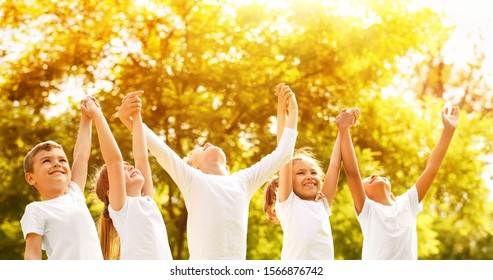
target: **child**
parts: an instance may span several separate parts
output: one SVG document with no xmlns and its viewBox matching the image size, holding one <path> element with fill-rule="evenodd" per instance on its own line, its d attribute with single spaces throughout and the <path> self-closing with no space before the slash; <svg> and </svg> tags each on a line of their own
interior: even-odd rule
<svg viewBox="0 0 493 280">
<path fill-rule="evenodd" d="M 168 172 L 183 194 L 188 213 L 187 228 L 189 253 L 191 260 L 217 260 L 221 259 L 240 260 L 246 258 L 246 245 L 249 203 L 255 191 L 259 188 L 285 163 L 289 161 L 292 155 L 297 134 L 296 125 L 298 112 L 295 96 L 291 93 L 286 93 L 289 97 L 289 117 L 282 138 L 274 151 L 250 167 L 231 174 L 226 165 L 226 157 L 222 149 L 208 143 L 198 149 L 193 150 L 188 164 L 183 160 L 171 149 L 150 129 L 146 128 L 146 136 L 151 154 L 155 156 L 159 164 Z M 128 95 L 123 101 L 120 110 L 120 118 L 127 128 L 132 129 L 132 123 L 130 117 L 131 112 L 130 108 L 141 102 L 134 97 Z"/>
<path fill-rule="evenodd" d="M 98 131 L 100 145 L 105 164 L 101 169 L 96 180 L 96 192 L 100 200 L 104 202 L 104 208 L 100 220 L 100 237 L 104 258 L 109 260 L 113 254 L 124 260 L 152 260 L 156 259 L 171 260 L 172 258 L 168 242 L 167 233 L 162 214 L 153 198 L 155 191 L 153 186 L 150 166 L 148 161 L 147 146 L 140 113 L 140 108 L 136 107 L 130 111 L 133 122 L 133 150 L 136 168 L 127 163 L 123 162 L 121 153 L 101 110 L 96 104 L 90 102 L 89 115 L 93 118 Z M 116 239 L 115 228 L 120 240 L 119 250 L 112 249 Z M 131 96 L 138 96 L 142 92 L 132 92 Z"/>
<path fill-rule="evenodd" d="M 390 182 L 385 178 L 374 175 L 361 179 L 350 133 L 351 121 L 352 121 L 350 112 L 344 111 L 339 115 L 336 121 L 338 126 L 341 139 L 341 149 L 344 168 L 354 203 L 357 218 L 361 226 L 363 237 L 364 237 L 362 255 L 362 260 L 384 260 L 388 259 L 417 260 L 417 245 L 416 216 L 422 209 L 422 201 L 430 187 L 446 154 L 448 148 L 459 120 L 459 108 L 454 106 L 450 111 L 448 107 L 442 111 L 442 120 L 444 127 L 440 138 L 428 161 L 425 169 L 416 182 L 407 192 L 395 198 L 391 191 Z"/>
<path fill-rule="evenodd" d="M 84 192 L 87 176 L 91 145 L 91 120 L 87 113 L 87 104 L 92 99 L 88 97 L 81 101 L 81 116 L 79 130 L 74 150 L 72 169 L 71 170 L 62 146 L 53 141 L 48 141 L 37 144 L 26 156 L 24 160 L 25 181 L 39 193 L 42 201 L 33 202 L 28 205 L 21 220 L 21 225 L 26 244 L 25 253 L 25 260 L 42 260 L 42 250 L 46 250 L 47 258 L 51 260 L 75 260 L 79 259 L 94 260 L 99 260 L 103 258 L 97 234 L 96 227 L 86 203 Z"/>
<path fill-rule="evenodd" d="M 280 223 L 283 230 L 283 245 L 281 255 L 281 260 L 334 260 L 334 249 L 331 228 L 329 220 L 331 213 L 330 207 L 334 199 L 340 171 L 341 161 L 339 134 L 335 142 L 327 172 L 323 184 L 321 179 L 322 171 L 320 164 L 309 150 L 303 149 L 296 151 L 293 159 L 282 167 L 279 173 L 279 177 L 271 180 L 266 189 L 264 211 L 269 220 L 275 223 Z M 286 117 L 285 102 L 279 98 L 278 117 L 278 128 L 283 126 Z M 281 84 L 275 89 L 280 98 L 282 91 L 290 91 L 288 86 Z M 278 137 L 282 135 L 282 130 L 278 130 Z"/>
</svg>

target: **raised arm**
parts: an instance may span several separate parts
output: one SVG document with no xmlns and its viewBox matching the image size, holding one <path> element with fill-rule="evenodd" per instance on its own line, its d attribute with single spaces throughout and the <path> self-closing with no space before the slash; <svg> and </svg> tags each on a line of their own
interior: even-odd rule
<svg viewBox="0 0 493 280">
<path fill-rule="evenodd" d="M 73 155 L 72 172 L 72 176 L 71 180 L 75 182 L 80 188 L 83 193 L 85 188 L 88 172 L 88 164 L 90 157 L 91 144 L 92 126 L 92 119 L 88 116 L 85 104 L 91 97 L 87 97 L 81 101 L 80 108 L 80 121 L 78 133 L 77 138 L 74 149 Z"/>
<path fill-rule="evenodd" d="M 358 164 L 355 153 L 350 132 L 350 128 L 354 120 L 354 116 L 352 112 L 348 111 L 344 111 L 337 117 L 336 123 L 339 128 L 341 151 L 344 169 L 353 199 L 355 209 L 357 214 L 361 213 L 366 197 L 363 184 L 359 170 Z"/>
<path fill-rule="evenodd" d="M 277 124 L 277 144 L 279 144 L 284 128 L 287 124 L 287 116 L 290 97 L 295 95 L 290 88 L 283 83 L 279 83 L 276 88 L 276 94 L 278 97 Z M 285 201 L 289 196 L 293 190 L 292 181 L 292 163 L 290 160 L 288 163 L 284 164 L 281 168 L 279 172 L 279 177 L 278 200 L 281 202 Z M 294 107 L 290 113 L 291 114 L 297 114 L 297 105 L 295 110 Z M 296 129 L 296 123 L 294 128 Z"/>
<path fill-rule="evenodd" d="M 340 133 L 338 132 L 333 148 L 330 159 L 329 166 L 326 173 L 322 190 L 322 192 L 327 199 L 331 206 L 336 193 L 340 175 L 340 170 L 342 163 L 342 158 L 340 140 Z M 351 109 L 351 111 L 353 114 L 353 120 L 352 127 L 356 123 L 358 119 L 360 114 L 359 109 L 355 108 Z"/>
<path fill-rule="evenodd" d="M 142 129 L 143 129 L 148 150 L 156 159 L 161 166 L 171 177 L 183 194 L 185 199 L 190 198 L 190 188 L 193 174 L 197 171 L 189 165 L 177 154 L 157 135 L 141 121 Z M 142 91 L 136 91 L 126 95 L 122 101 L 119 111 L 119 118 L 126 127 L 132 132 L 133 130 L 133 113 L 141 111 L 142 105 L 141 101 L 138 95 L 142 93 Z M 147 179 L 145 174 L 146 181 L 153 181 Z M 142 169 L 141 172 L 145 172 Z"/>
<path fill-rule="evenodd" d="M 123 159 L 117 143 L 103 114 L 100 107 L 92 101 L 87 101 L 86 107 L 95 124 L 98 135 L 99 142 L 103 159 L 107 168 L 109 184 L 109 202 L 111 206 L 115 211 L 119 211 L 123 206 L 126 200 L 125 176 L 123 166 Z"/>
<path fill-rule="evenodd" d="M 153 197 L 155 193 L 150 165 L 148 157 L 148 151 L 146 138 L 141 113 L 138 105 L 132 115 L 132 119 L 133 149 L 133 153 L 135 162 L 135 166 L 142 174 L 144 178 L 144 185 L 142 190 L 142 194 L 148 196 Z M 138 92 L 139 95 L 143 93 L 143 90 Z"/>
<path fill-rule="evenodd" d="M 446 154 L 450 143 L 454 134 L 455 130 L 458 125 L 459 119 L 459 108 L 455 106 L 451 108 L 446 108 L 441 112 L 442 120 L 444 128 L 435 148 L 432 152 L 430 157 L 427 162 L 425 169 L 416 182 L 416 186 L 418 194 L 418 200 L 420 203 L 425 196 L 434 180 L 438 172 L 442 162 Z"/>
<path fill-rule="evenodd" d="M 280 137 L 278 145 L 272 153 L 263 157 L 260 161 L 249 167 L 241 170 L 235 173 L 238 176 L 243 180 L 245 185 L 248 186 L 248 191 L 251 196 L 256 191 L 270 178 L 292 159 L 295 143 L 296 143 L 297 131 L 298 109 L 296 99 L 294 95 L 286 90 L 286 94 L 288 94 L 288 116 L 283 130 L 282 135 L 278 134 Z"/>
<path fill-rule="evenodd" d="M 340 173 L 341 164 L 342 160 L 340 140 L 340 135 L 338 131 L 338 133 L 333 148 L 330 159 L 329 166 L 326 173 L 322 189 L 322 192 L 327 199 L 327 200 L 331 206 L 334 199 L 337 189 Z"/>
<path fill-rule="evenodd" d="M 143 93 L 143 91 L 136 91 L 127 94 L 122 100 L 122 103 L 118 112 L 119 118 L 124 125 L 131 133 L 133 130 L 132 128 L 133 124 L 133 114 L 137 111 L 141 111 L 142 104 L 140 99 L 139 95 Z"/>
</svg>

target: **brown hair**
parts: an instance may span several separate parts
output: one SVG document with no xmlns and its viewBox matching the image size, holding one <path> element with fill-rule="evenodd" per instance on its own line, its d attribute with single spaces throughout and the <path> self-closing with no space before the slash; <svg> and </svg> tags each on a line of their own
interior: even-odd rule
<svg viewBox="0 0 493 280">
<path fill-rule="evenodd" d="M 264 195 L 265 200 L 263 209 L 266 216 L 271 222 L 278 224 L 279 222 L 275 209 L 275 205 L 277 200 L 277 193 L 279 185 L 279 179 L 277 175 L 276 175 L 267 182 L 265 190 Z M 313 163 L 316 170 L 319 175 L 320 173 L 321 180 L 323 180 L 323 172 L 321 166 L 321 162 L 316 159 L 315 158 L 311 148 L 305 147 L 296 150 L 290 164 L 294 165 L 298 161 L 305 160 Z"/>
<path fill-rule="evenodd" d="M 268 220 L 278 225 L 279 221 L 279 220 L 276 214 L 275 207 L 275 206 L 277 199 L 277 192 L 279 184 L 279 177 L 275 176 L 267 182 L 264 195 L 265 199 L 263 210 Z"/>
<path fill-rule="evenodd" d="M 109 206 L 109 198 L 107 194 L 109 190 L 109 182 L 107 168 L 104 164 L 97 173 L 95 180 L 96 184 L 96 193 L 99 199 L 104 203 L 104 207 L 99 220 L 98 225 L 98 229 L 101 248 L 102 248 L 103 256 L 105 260 L 114 259 L 119 259 L 120 251 L 120 244 L 118 235 L 116 230 L 110 217 L 108 208 Z"/>
<path fill-rule="evenodd" d="M 24 173 L 32 173 L 34 170 L 34 157 L 41 151 L 50 151 L 53 149 L 58 148 L 62 150 L 63 152 L 63 147 L 59 144 L 54 141 L 50 140 L 47 141 L 39 143 L 30 150 L 26 155 L 24 159 L 23 164 Z M 39 193 L 39 191 L 32 185 L 30 185 L 32 189 Z"/>
</svg>

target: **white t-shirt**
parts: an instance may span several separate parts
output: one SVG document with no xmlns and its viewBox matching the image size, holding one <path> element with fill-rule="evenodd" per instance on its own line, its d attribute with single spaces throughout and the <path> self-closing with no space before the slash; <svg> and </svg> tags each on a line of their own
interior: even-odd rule
<svg viewBox="0 0 493 280">
<path fill-rule="evenodd" d="M 281 260 L 334 260 L 334 248 L 331 228 L 329 220 L 331 213 L 330 207 L 325 197 L 318 201 L 308 200 L 304 200 L 300 198 L 292 191 L 287 200 L 280 202 L 277 201 L 275 206 L 276 214 L 281 224 L 283 231 L 283 243 L 281 255 Z"/>
<path fill-rule="evenodd" d="M 199 170 L 192 167 L 186 163 L 153 132 L 146 127 L 146 136 L 151 154 L 155 156 L 158 162 L 169 174 L 182 192 L 188 213 L 187 226 L 187 234 L 189 251 L 191 260 L 218 260 L 222 259 L 237 260 L 244 260 L 246 256 L 246 246 L 249 205 L 251 197 L 280 167 L 291 159 L 294 149 L 297 133 L 294 129 L 285 128 L 281 140 L 275 150 L 250 167 L 226 176 L 206 174 Z"/>
<path fill-rule="evenodd" d="M 422 203 L 418 203 L 418 193 L 415 185 L 405 193 L 397 197 L 393 206 L 385 206 L 366 197 L 361 213 L 357 217 L 362 229 L 362 233 L 364 238 L 363 242 L 362 257 L 363 260 L 417 260 L 417 245 L 416 216 L 422 209 Z"/>
<path fill-rule="evenodd" d="M 172 260 L 172 257 L 168 241 L 167 233 L 164 221 L 162 215 L 153 199 L 147 196 L 139 197 L 133 197 L 127 196 L 126 202 L 120 211 L 114 211 L 109 204 L 108 210 L 111 218 L 120 238 L 120 260 Z"/>
<path fill-rule="evenodd" d="M 50 200 L 38 201 L 33 202 L 26 206 L 25 212 L 21 220 L 21 225 L 24 237 L 25 239 L 29 233 L 35 233 L 42 236 L 42 249 L 46 251 L 48 259 L 53 260 L 102 260 L 103 257 L 95 224 L 87 206 L 84 195 L 75 182 L 70 182 L 67 194 L 61 196 Z"/>
</svg>

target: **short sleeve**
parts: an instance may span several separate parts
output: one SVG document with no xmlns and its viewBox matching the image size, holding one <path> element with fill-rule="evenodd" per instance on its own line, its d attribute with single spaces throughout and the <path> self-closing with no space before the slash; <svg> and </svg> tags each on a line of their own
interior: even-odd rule
<svg viewBox="0 0 493 280">
<path fill-rule="evenodd" d="M 108 205 L 108 209 L 110 216 L 112 219 L 116 217 L 118 217 L 124 215 L 127 211 L 129 202 L 129 198 L 127 195 L 125 202 L 123 206 L 119 211 L 115 211 L 111 206 L 112 205 Z"/>
<path fill-rule="evenodd" d="M 414 214 L 415 215 L 416 215 L 423 210 L 423 204 L 422 202 L 418 202 L 418 194 L 417 190 L 416 185 L 413 185 L 406 193 L 406 194 L 408 197 L 409 202 L 409 206 Z"/>
<path fill-rule="evenodd" d="M 277 197 L 276 202 L 275 209 L 277 213 L 281 212 L 282 213 L 286 211 L 289 211 L 289 208 L 292 208 L 292 206 L 294 198 L 294 192 L 292 191 L 288 197 L 287 199 L 280 203 Z"/>
<path fill-rule="evenodd" d="M 40 235 L 44 235 L 45 225 L 45 221 L 38 209 L 33 205 L 31 204 L 27 206 L 24 214 L 20 221 L 24 239 L 26 238 L 29 233 L 35 233 Z"/>
<path fill-rule="evenodd" d="M 69 193 L 71 193 L 71 195 L 77 197 L 78 200 L 81 199 L 84 201 L 85 201 L 85 196 L 80 187 L 73 181 L 72 180 L 69 184 Z"/>
</svg>

